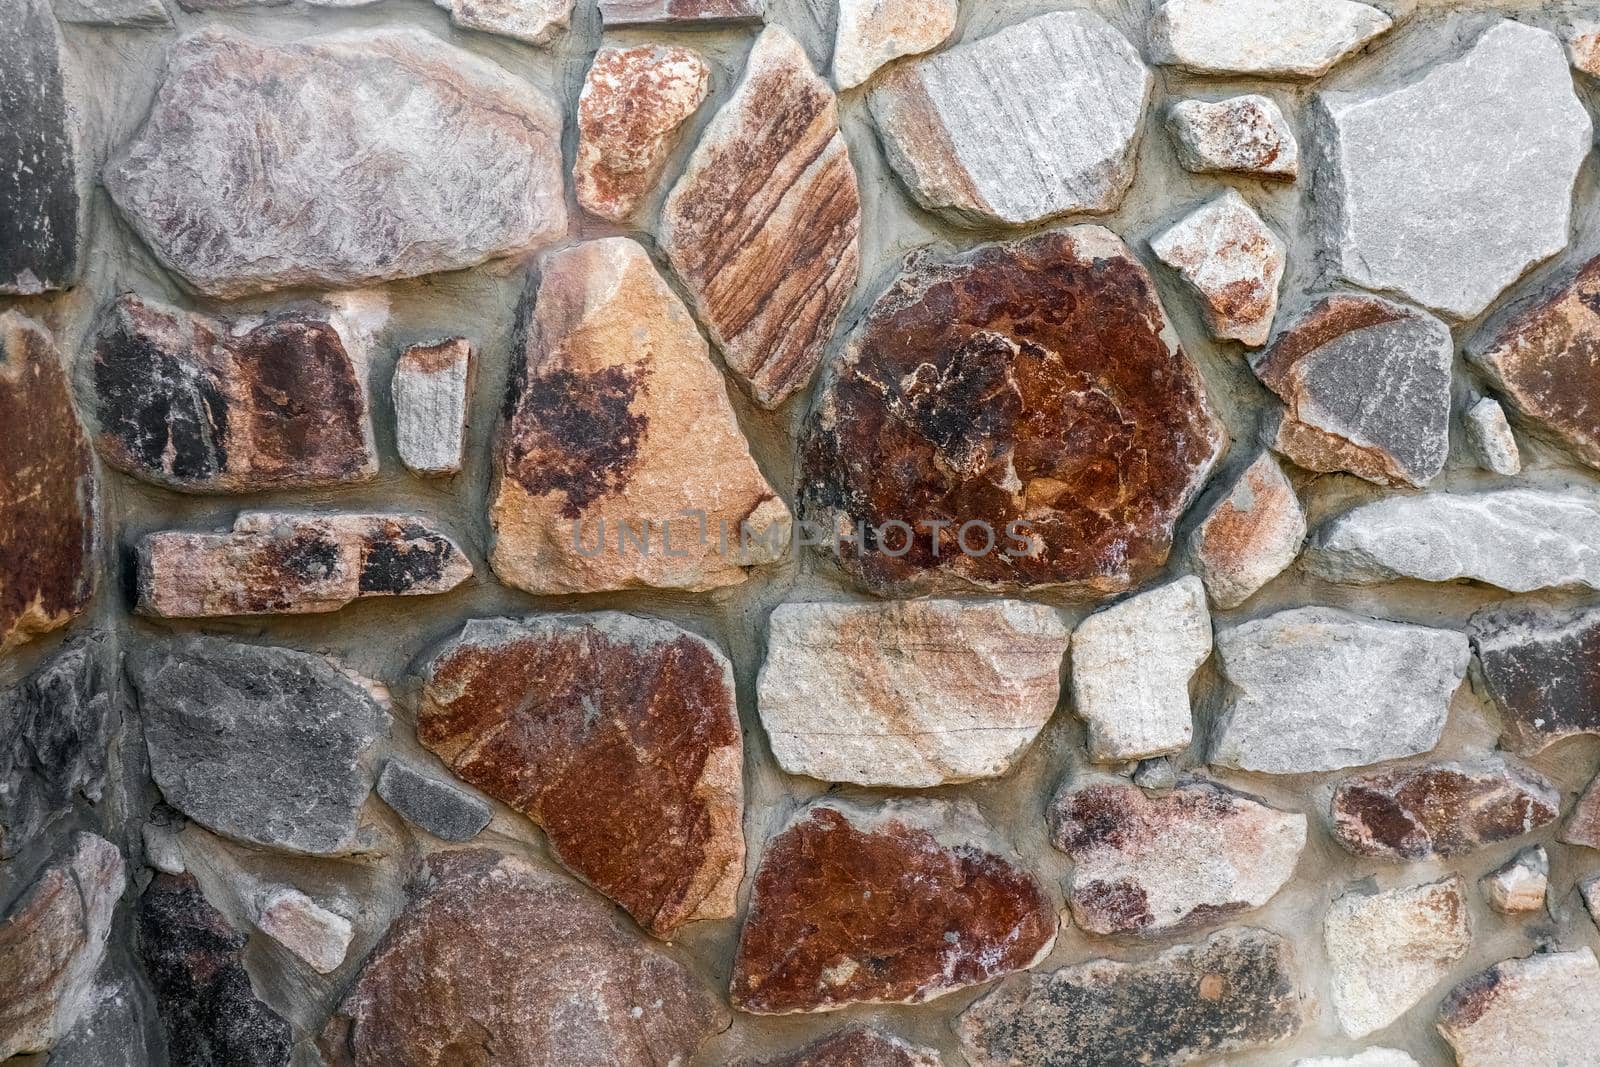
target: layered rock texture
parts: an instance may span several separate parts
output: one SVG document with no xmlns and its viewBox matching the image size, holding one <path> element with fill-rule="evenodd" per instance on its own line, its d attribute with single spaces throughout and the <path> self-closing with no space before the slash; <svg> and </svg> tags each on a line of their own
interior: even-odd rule
<svg viewBox="0 0 1600 1067">
<path fill-rule="evenodd" d="M 1350 0 L 1167 0 L 1156 9 L 1149 26 L 1150 54 L 1154 62 L 1204 74 L 1231 74 L 1300 79 L 1316 78 L 1390 28 L 1392 20 L 1377 8 Z"/>
<path fill-rule="evenodd" d="M 1446 997 L 1439 1010 L 1438 1030 L 1453 1049 L 1459 1067 L 1486 1067 L 1513 1062 L 1579 1063 L 1600 1037 L 1600 1013 L 1596 1009 L 1596 996 L 1600 994 L 1600 968 L 1591 949 L 1586 947 L 1573 951 L 1560 951 L 1503 961 L 1461 983 Z"/>
</svg>

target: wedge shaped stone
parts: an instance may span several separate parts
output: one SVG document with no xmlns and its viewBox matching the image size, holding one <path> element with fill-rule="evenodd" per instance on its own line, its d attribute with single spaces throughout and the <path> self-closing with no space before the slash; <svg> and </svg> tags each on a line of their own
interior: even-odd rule
<svg viewBox="0 0 1600 1067">
<path fill-rule="evenodd" d="M 1336 786 L 1331 803 L 1332 832 L 1339 843 L 1356 855 L 1413 861 L 1467 854 L 1488 845 L 1520 837 L 1554 821 L 1560 813 L 1561 792 L 1541 774 L 1512 765 L 1499 756 L 1485 756 L 1469 763 L 1431 763 L 1349 777 Z"/>
<path fill-rule="evenodd" d="M 1586 947 L 1570 952 L 1553 952 L 1501 962 L 1457 985 L 1440 1005 L 1437 1028 L 1454 1052 L 1458 1067 L 1500 1067 L 1513 1063 L 1579 1067 L 1600 1043 L 1600 968 L 1592 950 Z"/>
<path fill-rule="evenodd" d="M 1483 469 L 1504 476 L 1513 476 L 1521 472 L 1520 450 L 1502 406 L 1492 398 L 1482 397 L 1473 403 L 1463 415 L 1462 422 L 1469 443 Z"/>
<path fill-rule="evenodd" d="M 1489 607 L 1474 615 L 1469 624 L 1485 684 L 1499 709 L 1502 726 L 1501 747 L 1522 755 L 1533 755 L 1566 738 L 1600 732 L 1600 607 L 1558 610 L 1540 605 L 1515 605 Z"/>
<path fill-rule="evenodd" d="M 1149 27 L 1151 61 L 1203 74 L 1232 74 L 1293 79 L 1316 78 L 1390 28 L 1392 20 L 1379 9 L 1353 0 L 1168 0 L 1155 11 Z"/>
<path fill-rule="evenodd" d="M 1151 248 L 1162 261 L 1175 269 L 1200 301 L 1209 332 L 1217 340 L 1236 340 L 1250 347 L 1267 343 L 1278 302 L 1278 290 L 1286 264 L 1286 247 L 1237 191 L 1231 189 L 1196 209 L 1151 240 Z"/>
<path fill-rule="evenodd" d="M 1290 566 L 1298 556 L 1307 532 L 1306 516 L 1293 486 L 1270 453 L 1262 452 L 1209 503 L 1190 535 L 1187 557 L 1203 582 L 1212 605 L 1223 610 L 1238 607 Z"/>
</svg>

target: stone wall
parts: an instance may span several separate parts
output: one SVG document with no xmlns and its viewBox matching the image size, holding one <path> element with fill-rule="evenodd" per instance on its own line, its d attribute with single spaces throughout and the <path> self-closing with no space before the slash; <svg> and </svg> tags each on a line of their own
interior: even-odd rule
<svg viewBox="0 0 1600 1067">
<path fill-rule="evenodd" d="M 1600 1065 L 1600 969 L 1586 895 L 1600 894 L 1600 790 L 1592 791 L 1600 729 L 1600 190 L 1591 153 L 1600 87 L 1600 11 L 1580 5 L 1312 0 L 1108 0 L 1066 10 L 1033 1 L 562 1 L 0 0 L 0 868 L 0 1058 L 65 1067 L 158 1064 L 1429 1064 Z"/>
</svg>

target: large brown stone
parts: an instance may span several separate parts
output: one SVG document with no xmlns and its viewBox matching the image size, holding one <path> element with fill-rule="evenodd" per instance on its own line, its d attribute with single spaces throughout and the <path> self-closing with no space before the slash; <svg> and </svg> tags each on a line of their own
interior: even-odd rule
<svg viewBox="0 0 1600 1067">
<path fill-rule="evenodd" d="M 935 1050 L 916 1046 L 896 1036 L 863 1026 L 852 1026 L 778 1057 L 760 1060 L 748 1059 L 738 1061 L 730 1067 L 941 1067 L 941 1060 Z"/>
<path fill-rule="evenodd" d="M 847 573 L 877 592 L 1012 590 L 1057 586 L 1096 596 L 1119 592 L 1152 575 L 1168 557 L 1174 522 L 1201 486 L 1223 446 L 1225 431 L 1209 407 L 1203 379 L 1180 347 L 1147 272 L 1120 239 L 1101 227 L 1082 226 L 977 248 L 946 260 L 913 258 L 826 371 L 802 441 L 801 501 L 805 517 L 822 530 Z"/>
<path fill-rule="evenodd" d="M 1051 950 L 1057 929 L 1056 912 L 1039 880 L 1001 855 L 990 831 L 972 807 L 941 801 L 889 801 L 871 808 L 825 799 L 802 810 L 767 845 L 757 871 L 734 962 L 730 995 L 735 1008 L 756 1014 L 834 1011 L 857 1003 L 921 1003 L 1034 965 Z"/>
<path fill-rule="evenodd" d="M 62 358 L 49 332 L 19 312 L 0 314 L 0 423 L 5 441 L 0 449 L 0 651 L 66 624 L 84 609 L 93 590 L 94 572 L 90 565 L 96 540 L 95 512 L 96 490 L 92 456 L 74 410 Z"/>
<path fill-rule="evenodd" d="M 1469 625 L 1485 683 L 1501 713 L 1501 747 L 1522 755 L 1532 755 L 1563 739 L 1600 732 L 1600 607 L 1564 609 L 1514 604 L 1488 608 L 1474 615 Z"/>
<path fill-rule="evenodd" d="M 319 1045 L 332 1067 L 394 1067 L 401 1064 L 566 1067 L 582 1064 L 686 1064 L 709 1035 L 728 1024 L 727 1013 L 696 977 L 678 961 L 622 929 L 613 911 L 568 881 L 518 859 L 485 849 L 433 853 L 407 907 L 374 951 L 322 1034 Z"/>
<path fill-rule="evenodd" d="M 1591 948 L 1568 952 L 1546 952 L 1526 958 L 1502 961 L 1457 985 L 1440 1005 L 1437 1028 L 1454 1051 L 1457 1067 L 1510 1067 L 1516 1065 L 1551 1067 L 1584 1067 L 1595 1062 L 1600 1043 L 1600 967 Z"/>
<path fill-rule="evenodd" d="M 513 377 L 511 405 L 496 448 L 496 479 L 489 514 L 496 535 L 490 561 L 500 579 L 533 593 L 552 594 L 636 588 L 709 589 L 744 582 L 750 566 L 778 559 L 789 547 L 790 513 L 752 459 L 720 376 L 690 315 L 635 241 L 615 236 L 554 252 L 544 263 L 537 296 L 526 313 L 526 341 Z"/>
<path fill-rule="evenodd" d="M 647 930 L 662 937 L 693 920 L 731 917 L 744 868 L 742 750 L 731 665 L 708 641 L 661 621 L 607 611 L 598 614 L 473 621 L 430 662 L 417 725 L 419 739 L 463 779 L 542 825 L 556 858 L 597 889 L 618 902 Z"/>
</svg>

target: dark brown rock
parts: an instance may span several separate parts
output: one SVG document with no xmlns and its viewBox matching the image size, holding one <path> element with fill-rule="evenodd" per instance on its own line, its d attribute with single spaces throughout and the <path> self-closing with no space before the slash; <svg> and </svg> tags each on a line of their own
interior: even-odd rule
<svg viewBox="0 0 1600 1067">
<path fill-rule="evenodd" d="M 1434 763 L 1345 778 L 1334 790 L 1331 807 L 1334 837 L 1355 855 L 1410 860 L 1461 855 L 1493 843 L 1514 839 L 1555 821 L 1560 811 L 1560 791 L 1550 782 L 1534 772 L 1509 765 L 1502 758 L 1490 756 L 1470 764 Z"/>
<path fill-rule="evenodd" d="M 557 859 L 661 937 L 697 919 L 731 917 L 744 868 L 742 746 L 730 664 L 710 643 L 668 623 L 614 612 L 593 614 L 473 621 L 430 661 L 417 724 L 418 738 L 464 780 L 539 822 Z"/>
<path fill-rule="evenodd" d="M 318 1044 L 332 1067 L 393 1067 L 397 1065 L 571 1067 L 581 1064 L 659 1065 L 688 1063 L 700 1043 L 729 1022 L 725 1011 L 686 966 L 621 928 L 613 912 L 576 885 L 518 859 L 485 849 L 433 853 L 406 909 L 365 962 L 359 976 L 324 1031 Z"/>
<path fill-rule="evenodd" d="M 807 518 L 827 533 L 845 571 L 876 592 L 1011 590 L 1058 586 L 1097 596 L 1121 591 L 1153 574 L 1168 558 L 1174 522 L 1204 482 L 1224 443 L 1224 429 L 1209 407 L 1201 376 L 1179 346 L 1148 274 L 1121 241 L 1102 227 L 1083 226 L 981 247 L 946 260 L 914 259 L 872 309 L 843 352 L 825 373 L 802 446 L 801 499 Z M 986 555 L 984 529 L 994 536 Z"/>
<path fill-rule="evenodd" d="M 765 9 L 764 0 L 601 0 L 599 7 L 606 28 L 639 25 L 655 25 L 691 27 L 698 25 L 712 27 L 733 22 L 759 21 L 763 18 Z"/>
<path fill-rule="evenodd" d="M 1516 604 L 1480 611 L 1471 620 L 1470 629 L 1485 683 L 1499 709 L 1502 723 L 1501 747 L 1522 755 L 1534 755 L 1555 742 L 1578 735 L 1600 733 L 1600 607 L 1561 610 Z"/>
<path fill-rule="evenodd" d="M 74 117 L 68 103 L 63 73 L 64 44 L 49 0 L 8 0 L 0 14 L 8 29 L 0 38 L 0 100 L 7 118 L 0 126 L 0 178 L 0 294 L 30 295 L 71 286 L 78 275 L 82 205 Z"/>
<path fill-rule="evenodd" d="M 778 1057 L 760 1060 L 748 1059 L 738 1061 L 730 1067 L 942 1067 L 936 1050 L 915 1046 L 896 1036 L 863 1026 L 855 1026 L 842 1030 Z"/>
<path fill-rule="evenodd" d="M 1050 952 L 1058 925 L 1054 907 L 1036 878 L 1001 855 L 989 829 L 972 808 L 941 801 L 890 801 L 871 809 L 828 799 L 804 809 L 767 845 L 755 877 L 734 963 L 730 995 L 735 1008 L 758 1015 L 836 1010 L 857 1003 L 919 1003 L 1032 966 Z"/>
</svg>

